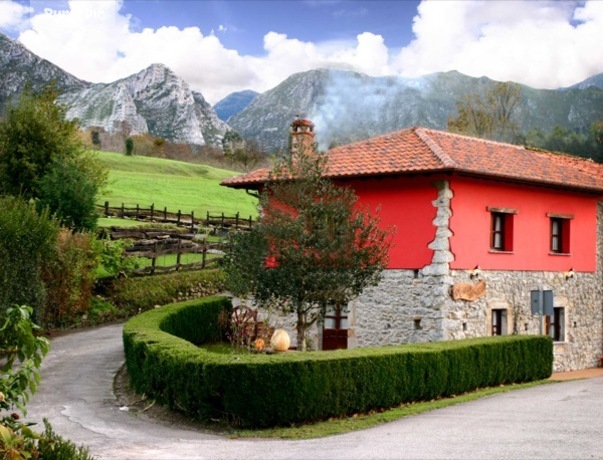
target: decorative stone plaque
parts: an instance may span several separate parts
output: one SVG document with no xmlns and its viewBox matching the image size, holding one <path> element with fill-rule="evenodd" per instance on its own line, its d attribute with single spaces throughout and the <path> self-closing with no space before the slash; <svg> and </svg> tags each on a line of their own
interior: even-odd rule
<svg viewBox="0 0 603 460">
<path fill-rule="evenodd" d="M 465 283 L 458 283 L 453 285 L 452 292 L 452 298 L 455 300 L 462 300 L 473 301 L 481 297 L 485 294 L 486 290 L 486 282 L 482 280 L 475 284 Z"/>
</svg>

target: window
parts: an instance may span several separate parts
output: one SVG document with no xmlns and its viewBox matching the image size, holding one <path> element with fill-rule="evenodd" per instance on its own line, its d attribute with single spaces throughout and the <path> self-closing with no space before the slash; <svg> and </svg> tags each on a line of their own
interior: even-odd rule
<svg viewBox="0 0 603 460">
<path fill-rule="evenodd" d="M 487 207 L 491 214 L 491 228 L 490 247 L 492 251 L 511 252 L 513 249 L 513 218 L 517 211 L 513 209 L 503 208 L 497 208 Z"/>
<path fill-rule="evenodd" d="M 554 307 L 553 315 L 549 316 L 545 316 L 545 327 L 546 333 L 552 337 L 554 341 L 561 342 L 565 341 L 565 309 L 562 307 Z"/>
<path fill-rule="evenodd" d="M 550 252 L 554 254 L 569 254 L 570 250 L 569 244 L 570 226 L 570 220 L 574 217 L 570 215 L 565 215 L 548 213 L 547 215 L 550 219 Z"/>
<path fill-rule="evenodd" d="M 498 335 L 506 335 L 507 331 L 507 309 L 491 309 L 491 335 L 495 336 Z"/>
</svg>

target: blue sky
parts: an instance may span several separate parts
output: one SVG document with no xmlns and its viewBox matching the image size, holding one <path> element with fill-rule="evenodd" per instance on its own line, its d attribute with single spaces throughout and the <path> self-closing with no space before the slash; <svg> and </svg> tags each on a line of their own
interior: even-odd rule
<svg viewBox="0 0 603 460">
<path fill-rule="evenodd" d="M 322 67 L 351 69 L 373 76 L 413 77 L 441 71 L 456 70 L 475 77 L 486 76 L 499 81 L 511 80 L 538 88 L 557 88 L 574 84 L 603 71 L 603 0 L 420 0 L 415 1 L 311 0 L 176 0 L 0 0 L 0 30 L 21 42 L 33 52 L 81 78 L 93 82 L 109 82 L 135 73 L 156 62 L 166 64 L 212 104 L 234 91 L 251 89 L 262 92 L 275 86 L 294 73 Z"/>
<path fill-rule="evenodd" d="M 382 35 L 388 47 L 399 48 L 407 45 L 412 39 L 412 21 L 420 1 L 378 0 L 369 1 L 297 0 L 280 1 L 274 0 L 257 1 L 253 0 L 221 1 L 212 0 L 200 1 L 188 0 L 180 1 L 125 0 L 123 12 L 133 15 L 137 20 L 137 28 L 158 28 L 167 24 L 183 27 L 199 27 L 203 33 L 215 32 L 226 47 L 238 50 L 241 54 L 263 55 L 263 35 L 269 31 L 283 33 L 303 41 L 324 42 L 353 41 L 358 34 L 367 31 Z"/>
</svg>

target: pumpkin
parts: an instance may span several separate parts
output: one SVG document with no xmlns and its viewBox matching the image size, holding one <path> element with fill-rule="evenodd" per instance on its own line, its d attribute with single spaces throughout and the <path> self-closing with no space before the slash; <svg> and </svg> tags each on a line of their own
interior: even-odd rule
<svg viewBox="0 0 603 460">
<path fill-rule="evenodd" d="M 261 337 L 254 342 L 254 346 L 255 350 L 260 351 L 262 351 L 265 347 L 265 342 Z"/>
<path fill-rule="evenodd" d="M 289 349 L 290 343 L 290 338 L 286 330 L 282 329 L 276 329 L 270 341 L 271 347 L 276 351 L 285 351 Z"/>
</svg>

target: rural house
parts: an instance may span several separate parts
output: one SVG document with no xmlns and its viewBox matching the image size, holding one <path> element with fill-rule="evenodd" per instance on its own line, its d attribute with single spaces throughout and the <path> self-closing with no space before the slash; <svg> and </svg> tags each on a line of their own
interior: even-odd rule
<svg viewBox="0 0 603 460">
<path fill-rule="evenodd" d="M 599 366 L 603 350 L 603 165 L 584 159 L 418 127 L 414 127 L 332 149 L 328 153 L 328 176 L 340 184 L 353 187 L 362 205 L 380 209 L 381 225 L 397 227 L 389 265 L 379 286 L 368 289 L 344 311 L 332 311 L 316 333 L 317 345 L 324 349 L 445 340 L 503 334 L 549 334 L 554 338 L 555 371 L 565 371 Z M 223 186 L 251 190 L 259 190 L 268 178 L 268 169 L 262 169 L 223 181 Z M 295 120 L 292 125 L 292 150 L 300 143 L 310 145 L 314 140 L 314 126 L 309 120 Z M 546 305 L 546 314 L 539 314 L 542 303 Z"/>
</svg>

